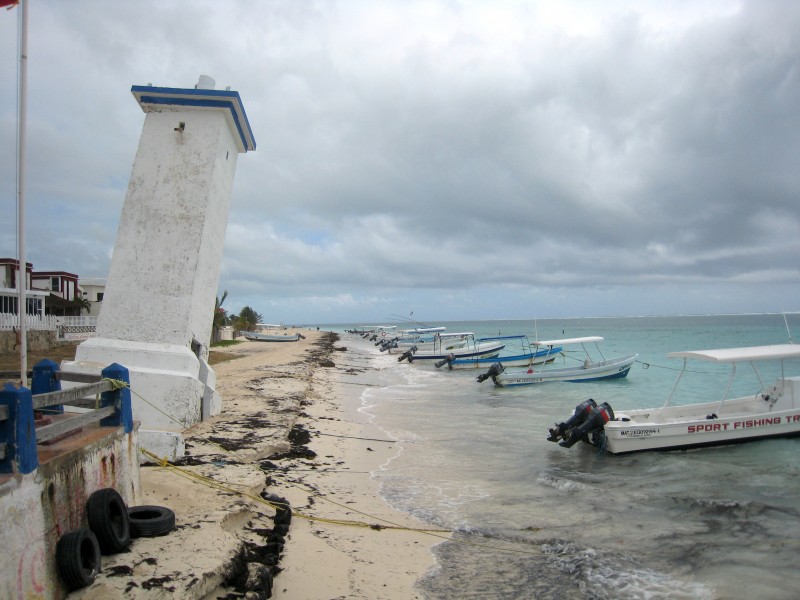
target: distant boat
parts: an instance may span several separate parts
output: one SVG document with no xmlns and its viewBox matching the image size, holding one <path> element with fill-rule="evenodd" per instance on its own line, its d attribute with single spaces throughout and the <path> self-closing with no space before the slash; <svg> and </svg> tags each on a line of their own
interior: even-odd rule
<svg viewBox="0 0 800 600">
<path fill-rule="evenodd" d="M 438 361 L 452 357 L 459 358 L 489 356 L 497 356 L 504 347 L 503 343 L 495 341 L 476 341 L 473 332 L 460 332 L 458 333 L 436 333 L 433 342 L 412 346 L 398 357 L 398 362 L 405 360 L 411 362 L 426 361 Z"/>
<path fill-rule="evenodd" d="M 255 332 L 248 332 L 244 331 L 240 333 L 248 340 L 263 342 L 295 342 L 301 339 L 305 339 L 306 338 L 299 333 L 291 335 L 272 335 Z"/>
<path fill-rule="evenodd" d="M 562 352 L 562 347 L 534 346 L 526 335 L 507 335 L 482 338 L 478 338 L 478 342 L 501 341 L 507 344 L 503 353 L 495 357 L 476 357 L 454 358 L 436 364 L 437 367 L 446 367 L 450 369 L 464 369 L 487 368 L 500 361 L 505 367 L 522 367 L 551 362 Z"/>
<path fill-rule="evenodd" d="M 572 344 L 580 344 L 583 349 L 585 357 L 582 363 L 574 366 L 562 367 L 553 367 L 552 365 L 532 366 L 527 369 L 506 370 L 502 362 L 497 362 L 484 374 L 477 376 L 478 383 L 491 378 L 497 386 L 508 387 L 560 381 L 567 382 L 593 381 L 626 377 L 638 354 L 634 354 L 610 359 L 605 359 L 597 346 L 597 350 L 603 360 L 595 361 L 586 349 L 585 344 L 602 342 L 604 338 L 597 336 L 585 337 L 531 342 L 535 346 L 557 347 Z"/>
<path fill-rule="evenodd" d="M 683 358 L 683 367 L 668 397 L 661 407 L 615 412 L 607 402 L 597 405 L 592 398 L 577 406 L 570 418 L 550 429 L 548 440 L 569 448 L 578 442 L 583 441 L 614 454 L 651 450 L 683 449 L 730 444 L 759 439 L 800 434 L 800 376 L 785 376 L 784 371 L 784 359 L 800 359 L 800 345 L 790 344 L 669 353 L 668 357 Z M 669 406 L 670 401 L 686 369 L 686 362 L 689 358 L 731 365 L 731 373 L 720 401 Z M 747 396 L 728 399 L 727 396 L 739 363 L 750 363 L 758 379 L 761 390 Z M 767 360 L 780 361 L 782 375 L 773 383 L 766 386 L 755 364 Z"/>
</svg>

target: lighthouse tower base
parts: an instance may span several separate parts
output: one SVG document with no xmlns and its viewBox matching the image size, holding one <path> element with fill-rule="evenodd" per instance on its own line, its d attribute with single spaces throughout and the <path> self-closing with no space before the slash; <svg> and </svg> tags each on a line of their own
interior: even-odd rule
<svg viewBox="0 0 800 600">
<path fill-rule="evenodd" d="M 216 391 L 216 375 L 204 356 L 199 356 L 185 346 L 161 343 L 150 343 L 102 338 L 91 338 L 78 345 L 75 361 L 63 361 L 61 368 L 66 371 L 96 375 L 109 364 L 116 362 L 126 367 L 129 371 L 134 419 L 141 422 L 139 433 L 140 447 L 162 458 L 173 460 L 184 456 L 185 449 L 182 431 L 199 421 L 220 413 L 223 401 Z M 142 454 L 140 462 L 153 460 Z"/>
</svg>

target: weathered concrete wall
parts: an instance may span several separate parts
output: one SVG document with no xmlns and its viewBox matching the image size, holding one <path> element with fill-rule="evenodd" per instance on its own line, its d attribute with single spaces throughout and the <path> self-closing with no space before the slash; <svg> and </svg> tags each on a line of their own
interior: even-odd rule
<svg viewBox="0 0 800 600">
<path fill-rule="evenodd" d="M 228 126 L 224 111 L 170 110 L 147 113 L 122 212 L 104 298 L 104 306 L 97 323 L 97 337 L 151 343 L 190 345 L 193 337 L 205 344 L 209 342 L 234 172 L 238 156 L 235 139 Z M 184 131 L 175 132 L 180 122 L 184 124 Z"/>
<path fill-rule="evenodd" d="M 128 506 L 141 503 L 141 487 L 138 462 L 138 440 L 136 428 L 128 435 L 121 428 L 115 429 L 107 428 L 73 436 L 69 449 L 48 460 L 42 460 L 47 451 L 40 448 L 40 467 L 29 475 L 0 475 L 0 543 L 4 556 L 0 564 L 0 599 L 63 598 L 68 593 L 58 575 L 55 560 L 56 544 L 61 535 L 74 529 L 87 526 L 86 501 L 93 491 L 109 487 L 118 490 Z"/>
<path fill-rule="evenodd" d="M 48 350 L 58 343 L 57 338 L 56 331 L 52 330 L 26 330 L 27 347 L 28 351 L 32 351 L 39 352 Z M 4 330 L 0 332 L 0 352 L 10 352 L 19 351 L 17 345 L 17 333 L 9 330 Z"/>
</svg>

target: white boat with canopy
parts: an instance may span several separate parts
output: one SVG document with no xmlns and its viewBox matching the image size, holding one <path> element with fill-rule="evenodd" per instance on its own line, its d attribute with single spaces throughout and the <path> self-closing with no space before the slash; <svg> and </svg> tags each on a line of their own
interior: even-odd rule
<svg viewBox="0 0 800 600">
<path fill-rule="evenodd" d="M 458 333 L 439 333 L 435 334 L 433 342 L 419 345 L 413 345 L 400 355 L 398 362 L 405 360 L 409 362 L 428 361 L 437 361 L 449 359 L 450 357 L 461 358 L 480 356 L 497 356 L 506 345 L 500 341 L 476 341 L 474 332 L 460 332 Z"/>
<path fill-rule="evenodd" d="M 436 364 L 437 367 L 445 367 L 449 370 L 458 369 L 473 369 L 490 367 L 497 362 L 501 362 L 504 367 L 525 367 L 537 364 L 543 364 L 554 361 L 560 355 L 562 348 L 549 346 L 533 345 L 527 335 L 502 335 L 477 339 L 479 342 L 490 341 L 502 341 L 507 345 L 501 354 L 493 357 L 485 356 L 478 356 L 466 358 L 453 358 Z"/>
<path fill-rule="evenodd" d="M 526 369 L 506 369 L 500 358 L 487 372 L 478 376 L 477 381 L 481 382 L 491 378 L 496 385 L 502 387 L 522 386 L 555 381 L 570 382 L 593 381 L 626 377 L 638 354 L 606 359 L 597 344 L 605 339 L 599 336 L 583 337 L 535 341 L 531 343 L 534 347 L 545 347 L 562 351 L 562 347 L 570 345 L 580 345 L 583 350 L 583 359 L 579 364 L 563 367 L 547 362 L 540 366 L 532 365 Z M 586 347 L 587 343 L 594 343 L 601 359 L 597 360 L 591 355 Z"/>
<path fill-rule="evenodd" d="M 728 444 L 772 437 L 795 435 L 800 433 L 800 376 L 785 376 L 785 360 L 800 359 L 800 345 L 786 344 L 669 353 L 669 358 L 683 358 L 683 367 L 667 399 L 660 408 L 643 409 L 615 412 L 608 403 L 598 405 L 591 399 L 577 406 L 570 418 L 551 429 L 548 439 L 569 448 L 580 440 L 615 454 L 651 450 L 683 449 Z M 681 405 L 671 405 L 675 391 L 684 374 L 688 359 L 727 364 L 731 366 L 729 378 L 721 399 L 709 402 Z M 740 363 L 750 363 L 761 388 L 752 395 L 729 399 L 728 396 Z M 781 374 L 774 383 L 766 385 L 756 365 L 765 361 L 779 361 Z"/>
</svg>

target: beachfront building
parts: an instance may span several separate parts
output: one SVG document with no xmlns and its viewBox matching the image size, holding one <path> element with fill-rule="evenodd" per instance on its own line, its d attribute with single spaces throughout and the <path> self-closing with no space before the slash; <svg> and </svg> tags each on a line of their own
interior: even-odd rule
<svg viewBox="0 0 800 600">
<path fill-rule="evenodd" d="M 0 329 L 10 329 L 19 325 L 19 281 L 24 280 L 26 304 L 27 323 L 32 327 L 41 328 L 46 314 L 46 301 L 51 292 L 32 288 L 33 274 L 33 263 L 26 263 L 25 273 L 24 277 L 20 275 L 19 261 L 11 258 L 0 258 Z"/>
<path fill-rule="evenodd" d="M 105 292 L 106 280 L 102 278 L 80 278 L 78 284 L 82 298 L 89 302 L 90 307 L 88 312 L 88 316 L 97 317 L 100 313 Z"/>
<path fill-rule="evenodd" d="M 26 310 L 26 330 L 51 331 L 57 340 L 81 340 L 93 337 L 103 295 L 104 279 L 87 280 L 86 287 L 76 274 L 64 271 L 34 271 L 32 263 L 27 263 L 25 276 L 27 305 Z M 19 297 L 18 282 L 24 278 L 20 276 L 17 259 L 0 258 L 0 331 L 19 331 Z"/>
<path fill-rule="evenodd" d="M 80 316 L 82 312 L 82 304 L 79 300 L 81 296 L 79 291 L 77 274 L 61 271 L 32 271 L 30 275 L 31 289 L 48 292 L 45 314 L 60 316 Z"/>
</svg>

